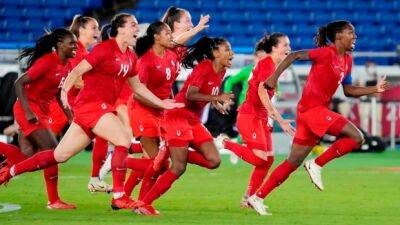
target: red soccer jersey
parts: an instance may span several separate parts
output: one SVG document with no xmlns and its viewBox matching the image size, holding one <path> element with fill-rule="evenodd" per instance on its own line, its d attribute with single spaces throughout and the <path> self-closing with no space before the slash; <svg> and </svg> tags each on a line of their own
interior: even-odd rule
<svg viewBox="0 0 400 225">
<path fill-rule="evenodd" d="M 224 70 L 219 73 L 215 71 L 210 60 L 206 60 L 195 66 L 195 67 L 185 82 L 183 87 L 180 91 L 175 98 L 177 102 L 183 102 L 185 105 L 185 110 L 190 112 L 193 115 L 198 118 L 201 116 L 202 112 L 208 101 L 188 101 L 186 98 L 186 94 L 188 90 L 189 86 L 199 87 L 199 92 L 203 94 L 214 95 L 218 95 L 220 87 L 226 71 Z"/>
<path fill-rule="evenodd" d="M 121 92 L 118 98 L 118 102 L 120 102 L 122 104 L 127 104 L 127 103 L 129 99 L 132 95 L 133 93 L 132 89 L 129 84 L 130 83 L 126 82 L 123 87 Z"/>
<path fill-rule="evenodd" d="M 258 87 L 260 83 L 265 81 L 275 70 L 275 65 L 271 57 L 268 56 L 258 62 L 255 68 L 252 73 L 252 77 L 250 79 L 248 83 L 248 89 L 245 100 L 239 110 L 242 113 L 253 114 L 262 119 L 266 119 L 267 115 L 267 111 L 260 99 L 258 93 Z M 269 98 L 272 98 L 275 93 L 274 89 L 273 91 L 268 91 Z"/>
<path fill-rule="evenodd" d="M 165 99 L 170 98 L 171 94 L 171 90 L 172 86 L 176 79 L 179 73 L 180 69 L 180 59 L 174 51 L 168 50 L 165 51 L 165 55 L 162 57 L 156 55 L 152 49 L 151 49 L 138 59 L 138 74 L 141 82 L 146 85 L 149 90 L 161 99 Z M 135 107 L 139 106 L 149 108 L 138 101 L 135 101 Z"/>
<path fill-rule="evenodd" d="M 329 46 L 315 49 L 309 51 L 309 56 L 313 63 L 310 71 L 300 100 L 298 104 L 298 110 L 302 112 L 312 107 L 319 106 L 324 106 L 328 107 L 332 97 L 343 80 L 351 73 L 352 65 L 352 57 L 346 53 L 342 58 L 339 54 L 334 44 Z"/>
<path fill-rule="evenodd" d="M 30 78 L 33 81 L 25 86 L 25 89 L 28 101 L 37 104 L 46 115 L 49 111 L 49 107 L 50 101 L 54 99 L 59 90 L 61 82 L 64 80 L 71 68 L 68 62 L 64 65 L 59 57 L 56 52 L 52 52 L 45 55 L 40 58 L 30 67 L 26 73 Z"/>
<path fill-rule="evenodd" d="M 92 51 L 84 59 L 92 66 L 91 70 L 83 75 L 84 85 L 77 98 L 76 103 L 82 100 L 93 99 L 103 101 L 108 104 L 114 105 L 121 91 L 123 86 L 126 82 L 127 77 L 132 77 L 137 74 L 136 70 L 137 56 L 129 47 L 123 54 L 121 51 L 115 39 L 111 37 L 111 39 L 101 43 L 94 47 Z"/>
<path fill-rule="evenodd" d="M 85 57 L 88 53 L 88 52 L 81 42 L 79 41 L 77 41 L 77 48 L 76 55 L 74 58 L 70 59 L 71 67 L 72 68 L 76 67 Z M 73 86 L 68 93 L 68 103 L 69 103 L 71 107 L 75 101 L 76 98 L 79 93 L 80 89 L 78 89 Z"/>
</svg>

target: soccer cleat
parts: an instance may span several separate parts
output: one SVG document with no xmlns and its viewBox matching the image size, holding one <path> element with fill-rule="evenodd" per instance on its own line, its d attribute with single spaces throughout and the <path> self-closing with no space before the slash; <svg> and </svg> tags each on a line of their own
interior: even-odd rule
<svg viewBox="0 0 400 225">
<path fill-rule="evenodd" d="M 139 215 L 156 216 L 160 215 L 160 212 L 157 210 L 151 205 L 145 205 L 141 206 L 134 210 L 135 213 Z"/>
<path fill-rule="evenodd" d="M 9 166 L 5 166 L 0 169 L 0 185 L 5 184 L 3 185 L 7 184 L 12 177 L 10 173 L 10 168 Z"/>
<path fill-rule="evenodd" d="M 222 133 L 219 135 L 215 138 L 214 137 L 214 142 L 216 146 L 217 149 L 220 150 L 225 149 L 224 141 L 229 140 L 229 138 L 226 134 Z"/>
<path fill-rule="evenodd" d="M 248 201 L 249 196 L 248 195 L 244 195 L 240 204 L 241 208 L 247 208 L 251 207 L 251 206 Z"/>
<path fill-rule="evenodd" d="M 53 210 L 68 210 L 75 209 L 77 208 L 75 204 L 71 204 L 61 201 L 63 200 L 58 199 L 58 200 L 52 203 L 48 203 L 47 208 Z"/>
<path fill-rule="evenodd" d="M 97 177 L 91 177 L 88 184 L 88 188 L 89 192 L 93 192 L 91 193 L 98 192 L 105 192 L 109 193 L 112 192 L 112 186 L 101 180 Z"/>
<path fill-rule="evenodd" d="M 314 159 L 310 160 L 309 160 L 304 163 L 304 167 L 308 173 L 312 181 L 317 188 L 321 191 L 324 189 L 321 176 L 321 167 L 315 163 Z"/>
<path fill-rule="evenodd" d="M 137 206 L 138 201 L 133 200 L 124 194 L 121 198 L 115 199 L 113 198 L 111 203 L 111 207 L 113 210 L 126 209 L 135 209 Z"/>
<path fill-rule="evenodd" d="M 259 214 L 263 216 L 269 216 L 273 214 L 267 211 L 267 207 L 263 204 L 263 199 L 260 198 L 255 195 L 248 197 L 248 202 L 253 209 Z"/>
<path fill-rule="evenodd" d="M 109 153 L 104 163 L 100 169 L 99 172 L 99 178 L 100 180 L 104 180 L 105 176 L 111 171 L 111 165 L 112 153 Z"/>
</svg>

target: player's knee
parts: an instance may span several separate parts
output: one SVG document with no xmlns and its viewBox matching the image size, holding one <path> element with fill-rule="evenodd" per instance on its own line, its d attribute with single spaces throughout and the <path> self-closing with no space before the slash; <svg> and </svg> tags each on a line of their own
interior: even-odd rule
<svg viewBox="0 0 400 225">
<path fill-rule="evenodd" d="M 123 146 L 127 148 L 129 148 L 131 144 L 131 141 L 128 135 L 124 135 L 120 137 L 116 140 L 116 143 L 112 143 L 116 146 Z"/>
<path fill-rule="evenodd" d="M 215 156 L 217 157 L 213 157 L 208 160 L 210 164 L 210 169 L 215 169 L 219 167 L 221 163 L 221 160 L 219 156 Z"/>
<path fill-rule="evenodd" d="M 363 134 L 359 132 L 355 137 L 354 139 L 357 143 L 358 145 L 362 145 L 365 141 L 364 135 Z"/>
<path fill-rule="evenodd" d="M 67 161 L 71 158 L 71 155 L 67 153 L 63 153 L 55 152 L 54 155 L 55 160 L 59 163 L 63 163 Z"/>
<path fill-rule="evenodd" d="M 184 163 L 174 163 L 171 169 L 173 173 L 179 176 L 183 174 L 186 170 L 186 164 Z"/>
<path fill-rule="evenodd" d="M 288 160 L 290 164 L 291 164 L 298 167 L 299 166 L 303 163 L 304 159 L 305 158 L 299 157 L 290 157 L 286 160 Z"/>
</svg>

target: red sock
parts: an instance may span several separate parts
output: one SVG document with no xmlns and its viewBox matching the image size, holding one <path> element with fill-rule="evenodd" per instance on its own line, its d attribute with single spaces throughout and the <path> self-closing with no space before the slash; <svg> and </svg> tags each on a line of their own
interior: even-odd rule
<svg viewBox="0 0 400 225">
<path fill-rule="evenodd" d="M 131 145 L 130 152 L 131 153 L 142 153 L 143 151 L 142 147 L 140 143 L 134 143 Z"/>
<path fill-rule="evenodd" d="M 200 165 L 198 166 L 204 167 L 209 169 L 213 169 L 212 168 L 210 164 L 206 158 L 201 154 L 199 152 L 193 151 L 188 151 L 188 156 L 187 154 L 188 159 L 188 163 L 193 164 Z"/>
<path fill-rule="evenodd" d="M 225 148 L 231 151 L 236 154 L 239 158 L 241 158 L 245 161 L 255 166 L 256 166 L 264 164 L 265 161 L 258 157 L 254 154 L 253 150 L 247 147 L 237 143 L 229 141 L 225 141 Z"/>
<path fill-rule="evenodd" d="M 100 169 L 104 162 L 107 154 L 108 148 L 108 141 L 104 139 L 97 136 L 93 147 L 92 156 L 92 177 L 98 177 Z"/>
<path fill-rule="evenodd" d="M 131 196 L 131 194 L 136 185 L 140 183 L 140 182 L 143 178 L 144 172 L 140 171 L 132 171 L 125 183 L 124 188 L 125 193 L 127 196 Z"/>
<path fill-rule="evenodd" d="M 9 165 L 13 165 L 18 163 L 26 159 L 28 157 L 24 154 L 23 154 L 21 150 L 17 147 L 11 144 L 8 144 L 0 142 L 0 155 L 4 155 L 6 157 L 8 166 Z"/>
<path fill-rule="evenodd" d="M 54 151 L 52 150 L 46 150 L 37 153 L 31 157 L 11 167 L 11 174 L 14 176 L 27 172 L 37 171 L 38 170 L 50 167 L 51 166 L 56 165 L 59 163 L 55 160 L 54 155 Z"/>
<path fill-rule="evenodd" d="M 127 157 L 126 160 L 126 167 L 130 169 L 143 172 L 146 171 L 146 170 L 153 161 L 152 159 L 144 158 L 137 158 Z"/>
<path fill-rule="evenodd" d="M 111 163 L 113 182 L 113 192 L 116 193 L 124 192 L 124 184 L 126 173 L 126 164 L 125 162 L 128 154 L 128 150 L 126 147 L 122 146 L 115 146 L 115 148 L 112 156 Z"/>
<path fill-rule="evenodd" d="M 143 200 L 143 199 L 151 188 L 152 188 L 157 179 L 157 177 L 153 167 L 153 163 L 151 163 L 146 170 L 143 176 L 142 184 L 139 192 L 139 196 L 138 198 L 139 200 Z"/>
<path fill-rule="evenodd" d="M 262 165 L 259 166 L 255 166 L 251 175 L 247 191 L 247 195 L 250 196 L 252 196 L 259 188 L 263 182 L 268 173 L 269 170 L 273 163 L 274 159 L 274 157 L 273 156 L 269 156 L 267 161 Z"/>
<path fill-rule="evenodd" d="M 276 187 L 280 185 L 282 183 L 288 178 L 291 173 L 297 169 L 297 166 L 291 164 L 289 161 L 286 160 L 278 166 L 271 174 L 264 184 L 257 191 L 257 196 L 263 199 Z"/>
<path fill-rule="evenodd" d="M 330 161 L 336 158 L 338 158 L 350 152 L 359 147 L 359 145 L 356 141 L 352 139 L 347 137 L 343 137 L 335 141 L 325 152 L 315 159 L 315 163 L 318 165 L 322 167 L 323 166 Z"/>
<path fill-rule="evenodd" d="M 180 177 L 179 176 L 175 174 L 169 169 L 159 177 L 154 185 L 144 198 L 143 201 L 146 204 L 152 204 L 152 202 L 158 198 L 163 194 L 170 188 L 174 181 L 178 179 Z"/>
<path fill-rule="evenodd" d="M 58 165 L 54 165 L 50 167 L 45 169 L 44 170 L 44 175 L 46 186 L 48 197 L 49 203 L 53 203 L 58 200 L 59 200 L 58 189 Z"/>
</svg>

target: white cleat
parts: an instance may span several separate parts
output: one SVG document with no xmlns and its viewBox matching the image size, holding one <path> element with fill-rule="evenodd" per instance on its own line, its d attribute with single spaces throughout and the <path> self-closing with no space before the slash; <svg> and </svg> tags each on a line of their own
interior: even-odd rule
<svg viewBox="0 0 400 225">
<path fill-rule="evenodd" d="M 111 165 L 112 153 L 109 153 L 104 163 L 100 169 L 99 174 L 99 178 L 100 180 L 104 180 L 105 176 L 111 171 Z"/>
<path fill-rule="evenodd" d="M 91 177 L 88 184 L 88 188 L 89 192 L 93 193 L 96 192 L 105 192 L 110 193 L 112 190 L 112 186 L 99 179 L 98 177 Z"/>
<path fill-rule="evenodd" d="M 324 189 L 321 176 L 321 167 L 315 163 L 314 159 L 310 160 L 309 160 L 304 163 L 304 167 L 308 173 L 312 181 L 317 188 L 321 191 Z"/>
<path fill-rule="evenodd" d="M 229 138 L 226 134 L 222 133 L 219 135 L 215 138 L 214 137 L 214 142 L 218 150 L 220 150 L 225 149 L 224 142 L 224 141 L 229 140 Z"/>
<path fill-rule="evenodd" d="M 255 195 L 251 196 L 250 196 L 247 201 L 254 210 L 259 214 L 263 216 L 270 216 L 273 214 L 267 211 L 267 207 L 264 205 L 263 200 Z"/>
</svg>

